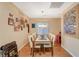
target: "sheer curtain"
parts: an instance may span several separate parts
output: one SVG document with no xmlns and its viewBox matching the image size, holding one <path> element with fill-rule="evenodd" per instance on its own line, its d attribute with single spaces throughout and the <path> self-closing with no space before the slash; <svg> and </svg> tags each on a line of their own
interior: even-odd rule
<svg viewBox="0 0 79 59">
<path fill-rule="evenodd" d="M 48 23 L 37 23 L 36 25 L 37 31 L 37 35 L 42 38 L 44 38 L 48 33 Z"/>
</svg>

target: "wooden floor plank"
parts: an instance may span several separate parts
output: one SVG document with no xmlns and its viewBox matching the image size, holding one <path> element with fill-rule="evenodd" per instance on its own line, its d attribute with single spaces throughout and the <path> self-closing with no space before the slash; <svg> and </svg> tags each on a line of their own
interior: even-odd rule
<svg viewBox="0 0 79 59">
<path fill-rule="evenodd" d="M 57 46 L 58 45 L 54 46 L 53 51 L 53 57 L 73 57 L 71 55 L 60 46 L 59 45 Z M 19 51 L 19 56 L 22 57 L 31 57 L 30 53 L 30 49 L 29 45 L 30 44 L 26 45 Z M 38 57 L 51 57 L 51 56 L 50 52 L 47 52 L 47 53 L 40 55 L 38 54 L 40 53 L 36 53 L 35 56 Z"/>
</svg>

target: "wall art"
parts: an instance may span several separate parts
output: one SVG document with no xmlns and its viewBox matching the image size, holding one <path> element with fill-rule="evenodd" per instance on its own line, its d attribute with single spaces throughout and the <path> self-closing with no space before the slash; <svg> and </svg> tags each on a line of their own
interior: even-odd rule
<svg viewBox="0 0 79 59">
<path fill-rule="evenodd" d="M 13 26 L 14 24 L 13 14 L 9 13 L 8 21 L 8 25 L 9 25 Z"/>
<path fill-rule="evenodd" d="M 64 32 L 70 34 L 76 34 L 76 15 L 74 10 L 70 10 L 66 15 L 65 13 L 64 20 Z"/>
</svg>

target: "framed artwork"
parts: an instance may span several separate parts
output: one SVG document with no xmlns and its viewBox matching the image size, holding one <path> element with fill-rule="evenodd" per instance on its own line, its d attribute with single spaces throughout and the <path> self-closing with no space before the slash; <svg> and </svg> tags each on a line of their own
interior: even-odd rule
<svg viewBox="0 0 79 59">
<path fill-rule="evenodd" d="M 27 20 L 25 18 L 25 23 L 27 23 Z"/>
<path fill-rule="evenodd" d="M 21 26 L 21 30 L 23 30 L 23 26 Z"/>
<path fill-rule="evenodd" d="M 19 31 L 21 27 L 19 24 L 18 26 L 14 26 L 14 31 Z"/>
<path fill-rule="evenodd" d="M 14 30 L 15 31 L 19 31 L 20 30 L 20 26 L 21 26 L 18 18 L 15 18 Z"/>
<path fill-rule="evenodd" d="M 12 25 L 13 27 L 14 23 L 14 19 L 10 17 L 8 19 L 8 25 Z"/>
<path fill-rule="evenodd" d="M 22 27 L 25 28 L 25 22 L 23 18 L 21 18 L 20 21 L 20 25 L 24 26 Z"/>
<path fill-rule="evenodd" d="M 15 17 L 14 16 L 12 13 L 9 13 L 8 21 L 8 25 L 10 25 L 14 27 L 14 31 L 20 31 L 21 29 L 21 31 L 26 27 L 28 27 L 28 34 L 29 32 L 29 24 L 27 24 L 27 19 L 26 19 L 22 17 L 17 17 L 19 16 Z"/>
<path fill-rule="evenodd" d="M 29 34 L 29 24 L 27 24 L 28 32 Z"/>
<path fill-rule="evenodd" d="M 13 14 L 11 13 L 8 14 L 10 15 L 8 16 L 13 17 Z"/>
<path fill-rule="evenodd" d="M 15 21 L 18 22 L 19 22 L 19 18 L 16 17 Z"/>
<path fill-rule="evenodd" d="M 71 10 L 66 14 L 65 13 L 64 20 L 64 32 L 68 34 L 76 34 L 76 16 L 75 11 Z"/>
</svg>

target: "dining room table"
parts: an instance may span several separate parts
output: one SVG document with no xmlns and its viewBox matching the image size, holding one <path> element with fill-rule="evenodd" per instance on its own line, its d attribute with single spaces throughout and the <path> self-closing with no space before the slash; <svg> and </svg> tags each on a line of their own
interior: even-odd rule
<svg viewBox="0 0 79 59">
<path fill-rule="evenodd" d="M 33 41 L 33 54 L 34 56 L 34 51 L 35 45 L 39 45 L 40 47 L 40 51 L 43 53 L 45 53 L 45 49 L 44 45 L 49 45 L 50 43 L 51 47 L 50 45 L 51 51 L 51 56 L 53 56 L 53 41 L 49 39 L 49 37 L 44 38 L 38 37 Z M 48 46 L 47 48 L 49 48 Z"/>
</svg>

